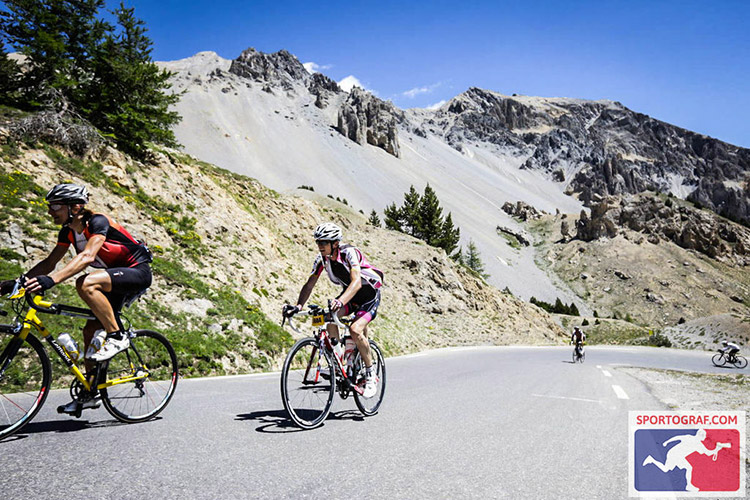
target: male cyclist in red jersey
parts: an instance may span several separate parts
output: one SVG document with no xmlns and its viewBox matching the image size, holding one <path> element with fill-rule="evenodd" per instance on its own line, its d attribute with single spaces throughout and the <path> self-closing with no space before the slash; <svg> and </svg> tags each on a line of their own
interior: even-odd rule
<svg viewBox="0 0 750 500">
<path fill-rule="evenodd" d="M 150 286 L 152 279 L 150 265 L 152 255 L 145 245 L 134 238 L 121 226 L 106 215 L 94 213 L 84 207 L 90 196 L 85 186 L 67 183 L 54 186 L 45 197 L 49 207 L 48 212 L 56 224 L 62 225 L 56 246 L 46 258 L 34 266 L 26 275 L 25 289 L 29 293 L 36 293 L 45 291 L 91 266 L 99 269 L 83 275 L 76 280 L 77 293 L 91 309 L 97 319 L 88 321 L 83 329 L 86 357 L 86 367 L 90 372 L 95 362 L 107 360 L 129 346 L 129 340 L 115 316 L 128 296 L 141 292 Z M 59 270 L 54 270 L 71 245 L 76 249 L 76 256 Z M 76 401 L 57 409 L 66 413 L 75 413 Z M 105 338 L 98 337 L 92 342 L 95 332 L 101 328 L 107 333 Z M 84 403 L 84 408 L 96 408 L 99 404 L 92 400 Z"/>
<path fill-rule="evenodd" d="M 370 399 L 377 391 L 377 377 L 372 365 L 372 356 L 367 336 L 369 323 L 376 317 L 380 299 L 380 289 L 382 285 L 383 273 L 371 265 L 357 247 L 341 244 L 342 230 L 338 225 L 329 222 L 320 225 L 315 229 L 313 236 L 320 252 L 314 263 L 313 270 L 305 285 L 301 289 L 296 306 L 285 306 L 285 314 L 290 316 L 301 310 L 310 296 L 317 281 L 324 269 L 333 283 L 342 286 L 343 290 L 331 303 L 331 308 L 340 317 L 354 313 L 355 319 L 349 327 L 352 338 L 356 344 L 365 366 L 365 384 L 363 396 Z M 338 326 L 329 324 L 329 334 L 334 338 L 339 339 Z"/>
</svg>

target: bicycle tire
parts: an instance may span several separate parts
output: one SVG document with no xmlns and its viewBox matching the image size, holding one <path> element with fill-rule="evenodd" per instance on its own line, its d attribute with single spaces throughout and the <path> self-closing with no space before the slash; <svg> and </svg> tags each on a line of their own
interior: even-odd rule
<svg viewBox="0 0 750 500">
<path fill-rule="evenodd" d="M 718 354 L 714 354 L 712 358 L 712 362 L 715 366 L 720 367 L 725 365 L 726 363 L 726 359 L 722 353 L 716 353 Z"/>
<path fill-rule="evenodd" d="M 109 380 L 148 373 L 147 377 L 101 389 L 102 402 L 109 413 L 118 420 L 128 423 L 142 422 L 154 418 L 166 407 L 173 397 L 179 376 L 177 357 L 171 344 L 162 334 L 148 330 L 138 330 L 130 340 L 130 347 L 122 351 L 106 362 L 105 371 Z"/>
<path fill-rule="evenodd" d="M 741 356 L 737 355 L 739 356 L 735 356 L 735 359 L 733 363 L 735 367 L 740 368 L 738 369 L 743 369 L 748 366 L 748 361 L 745 357 Z"/>
<path fill-rule="evenodd" d="M 577 353 L 575 347 L 572 353 L 572 361 L 574 364 L 577 363 L 578 359 Z"/>
<path fill-rule="evenodd" d="M 317 339 L 310 337 L 297 341 L 285 359 L 281 375 L 281 394 L 284 407 L 292 421 L 298 426 L 304 429 L 312 429 L 322 424 L 329 414 L 332 406 L 336 387 L 336 377 L 334 364 L 330 353 L 319 349 Z M 327 369 L 328 377 L 324 376 Z"/>
<path fill-rule="evenodd" d="M 582 351 L 580 357 L 579 356 L 579 361 L 582 365 L 584 363 L 585 359 L 585 351 Z"/>
<path fill-rule="evenodd" d="M 365 398 L 358 392 L 354 390 L 354 397 L 356 405 L 362 414 L 366 416 L 371 416 L 377 413 L 383 401 L 386 388 L 386 368 L 385 359 L 375 341 L 369 340 L 371 355 L 373 359 L 373 365 L 376 365 L 376 375 L 378 379 L 378 389 L 375 395 L 371 398 Z M 354 361 L 355 373 L 359 374 L 362 378 L 357 380 L 358 384 L 364 384 L 364 373 L 360 373 L 363 367 L 361 357 L 358 351 Z"/>
<path fill-rule="evenodd" d="M 19 431 L 34 418 L 45 402 L 48 394 L 51 381 L 51 364 L 48 356 L 40 340 L 29 333 L 24 342 L 18 336 L 7 336 L 8 340 L 0 336 L 0 369 L 4 373 L 0 379 L 0 439 L 3 439 Z"/>
</svg>

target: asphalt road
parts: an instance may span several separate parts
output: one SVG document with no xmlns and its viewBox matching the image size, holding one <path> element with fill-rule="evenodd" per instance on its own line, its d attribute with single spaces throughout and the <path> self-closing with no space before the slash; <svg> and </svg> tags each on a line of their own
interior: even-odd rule
<svg viewBox="0 0 750 500">
<path fill-rule="evenodd" d="M 56 414 L 54 408 L 68 400 L 66 391 L 53 391 L 39 415 L 19 434 L 0 443 L 0 499 L 63 498 L 155 499 L 170 498 L 593 498 L 627 498 L 628 410 L 666 410 L 642 383 L 616 368 L 623 365 L 728 373 L 710 365 L 711 353 L 648 348 L 593 347 L 588 347 L 586 364 L 571 364 L 569 347 L 487 347 L 447 349 L 387 360 L 387 391 L 380 414 L 364 419 L 350 398 L 344 402 L 337 397 L 330 417 L 321 428 L 302 432 L 289 423 L 280 400 L 279 374 L 180 380 L 174 399 L 157 420 L 140 424 L 120 424 L 103 409 L 89 410 L 79 419 Z"/>
</svg>

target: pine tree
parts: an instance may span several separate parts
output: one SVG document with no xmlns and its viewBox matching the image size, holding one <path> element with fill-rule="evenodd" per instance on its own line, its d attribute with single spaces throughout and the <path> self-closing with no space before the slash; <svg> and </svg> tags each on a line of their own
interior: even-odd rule
<svg viewBox="0 0 750 500">
<path fill-rule="evenodd" d="M 405 194 L 403 206 L 400 210 L 403 231 L 410 235 L 420 239 L 424 239 L 421 234 L 421 226 L 419 210 L 421 203 L 421 197 L 412 184 L 409 192 Z"/>
<path fill-rule="evenodd" d="M 464 254 L 462 247 L 459 247 L 456 253 L 454 253 L 451 257 L 454 261 L 460 265 L 466 265 Z"/>
<path fill-rule="evenodd" d="M 427 183 L 423 195 L 419 201 L 417 212 L 418 216 L 416 221 L 417 229 L 415 236 L 426 241 L 429 245 L 439 247 L 441 242 L 442 232 L 442 209 L 439 204 L 439 201 L 433 189 Z"/>
<path fill-rule="evenodd" d="M 384 217 L 385 227 L 388 229 L 403 232 L 403 217 L 400 209 L 396 207 L 395 202 L 388 206 L 384 210 Z"/>
<path fill-rule="evenodd" d="M 381 227 L 381 222 L 376 211 L 373 209 L 368 220 L 368 223 L 376 227 Z"/>
<path fill-rule="evenodd" d="M 90 53 L 110 25 L 96 18 L 96 13 L 104 4 L 104 0 L 4 0 L 6 11 L 0 13 L 0 23 L 9 43 L 28 58 L 28 68 L 22 75 L 23 102 L 31 108 L 43 104 L 38 100 L 48 88 L 56 89 L 67 102 L 77 103 L 90 82 Z"/>
<path fill-rule="evenodd" d="M 483 278 L 487 278 L 488 276 L 484 271 L 483 263 L 482 263 L 479 252 L 473 240 L 470 240 L 468 244 L 465 259 L 466 266 Z"/>
<path fill-rule="evenodd" d="M 454 227 L 452 220 L 452 215 L 450 212 L 443 222 L 441 231 L 441 235 L 437 246 L 444 249 L 449 256 L 456 248 L 460 239 L 460 230 L 458 227 Z"/>
<path fill-rule="evenodd" d="M 4 49 L 2 37 L 0 40 L 0 104 L 14 104 L 18 98 L 17 94 L 20 84 L 20 69 L 16 62 L 10 59 Z"/>
</svg>

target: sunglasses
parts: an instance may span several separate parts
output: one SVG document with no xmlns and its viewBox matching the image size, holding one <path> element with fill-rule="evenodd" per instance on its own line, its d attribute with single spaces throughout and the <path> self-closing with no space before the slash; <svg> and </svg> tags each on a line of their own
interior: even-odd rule
<svg viewBox="0 0 750 500">
<path fill-rule="evenodd" d="M 48 207 L 53 211 L 57 211 L 67 205 L 61 204 L 49 204 Z"/>
</svg>

